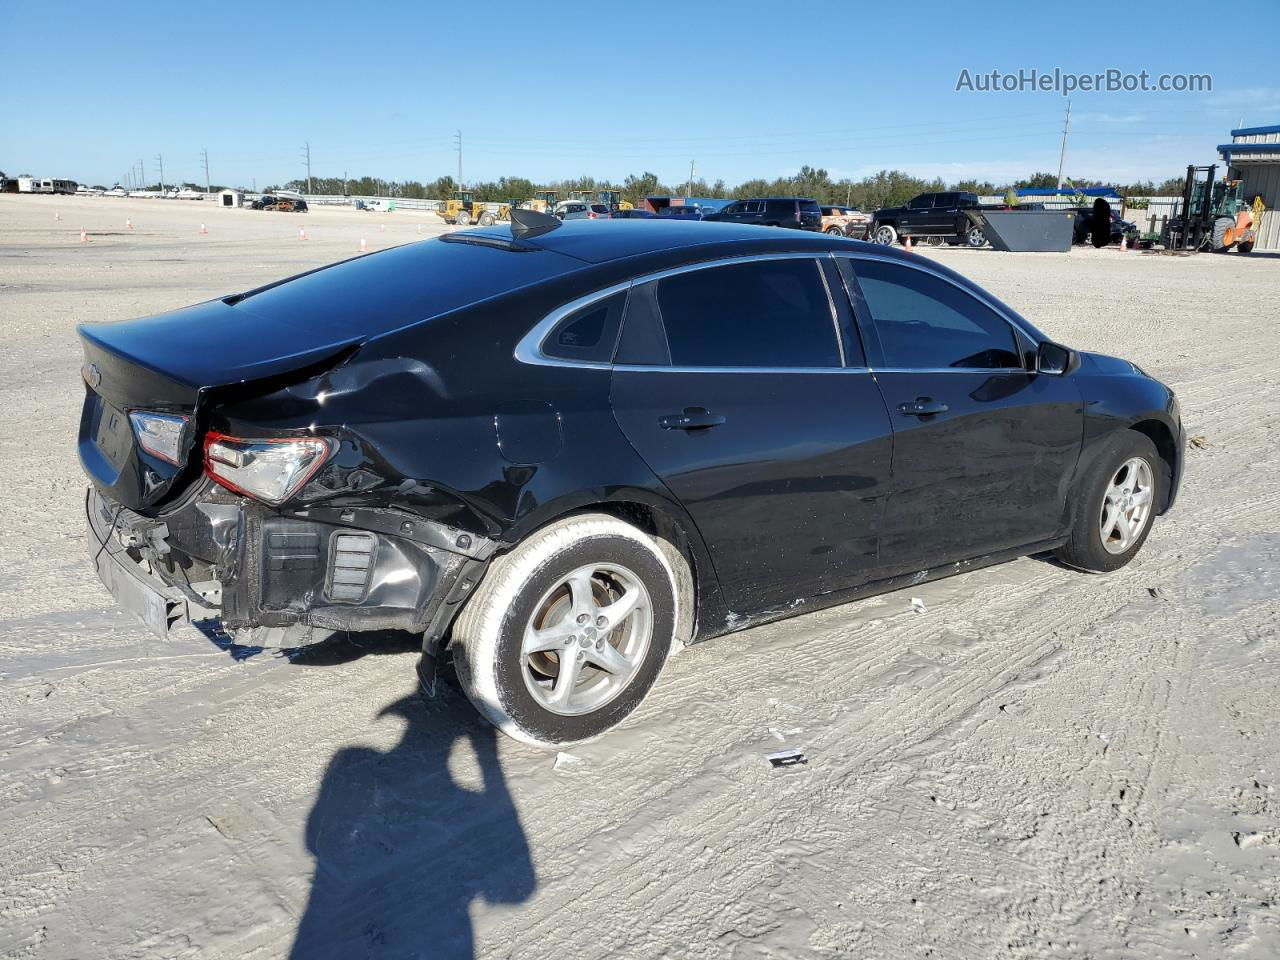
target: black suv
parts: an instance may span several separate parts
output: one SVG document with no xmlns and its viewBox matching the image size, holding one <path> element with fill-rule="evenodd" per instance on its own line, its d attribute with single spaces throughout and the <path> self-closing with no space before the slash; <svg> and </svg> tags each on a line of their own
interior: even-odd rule
<svg viewBox="0 0 1280 960">
<path fill-rule="evenodd" d="M 885 208 L 875 211 L 869 235 L 877 243 L 888 245 L 907 237 L 939 238 L 937 242 L 966 242 L 973 246 L 982 246 L 986 241 L 982 231 L 971 223 L 964 211 L 981 207 L 975 193 L 951 191 L 920 194 L 904 206 Z"/>
<path fill-rule="evenodd" d="M 820 206 L 813 198 L 782 197 L 747 199 L 733 202 L 716 213 L 705 215 L 702 220 L 756 225 L 775 226 L 820 232 L 822 227 L 822 215 Z"/>
</svg>

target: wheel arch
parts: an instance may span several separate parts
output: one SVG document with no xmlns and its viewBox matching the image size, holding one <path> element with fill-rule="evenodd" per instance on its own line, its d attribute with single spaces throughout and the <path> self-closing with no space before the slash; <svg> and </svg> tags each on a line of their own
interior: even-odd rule
<svg viewBox="0 0 1280 960">
<path fill-rule="evenodd" d="M 1156 515 L 1162 515 L 1168 510 L 1171 504 L 1175 481 L 1180 477 L 1180 454 L 1174 433 L 1170 426 L 1162 420 L 1154 418 L 1144 418 L 1129 425 L 1128 429 L 1138 432 L 1152 441 L 1164 465 L 1164 474 L 1161 485 L 1161 502 Z"/>
<path fill-rule="evenodd" d="M 688 583 L 676 583 L 682 592 L 683 609 L 677 623 L 677 636 L 687 644 L 711 635 L 702 629 L 703 624 L 719 622 L 723 617 L 720 589 L 708 549 L 692 519 L 680 505 L 654 492 L 637 488 L 621 488 L 608 493 L 590 491 L 546 503 L 511 528 L 504 539 L 503 551 L 512 549 L 549 525 L 575 515 L 598 513 L 615 517 L 636 527 L 670 548 L 667 555 L 674 568 L 676 559 L 681 560 L 688 571 Z"/>
</svg>

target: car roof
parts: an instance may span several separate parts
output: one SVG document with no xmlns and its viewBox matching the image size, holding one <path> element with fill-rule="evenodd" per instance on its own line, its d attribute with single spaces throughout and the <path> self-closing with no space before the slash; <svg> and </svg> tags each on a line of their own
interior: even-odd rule
<svg viewBox="0 0 1280 960">
<path fill-rule="evenodd" d="M 805 231 L 782 231 L 777 228 L 668 217 L 656 217 L 642 227 L 611 220 L 565 222 L 550 232 L 522 242 L 591 264 L 597 264 L 650 254 L 689 250 L 689 260 L 702 259 L 705 247 L 751 242 L 779 251 L 794 250 L 798 251 L 834 249 L 850 241 Z M 498 226 L 448 235 L 455 241 L 469 234 L 510 242 L 512 236 L 509 228 Z"/>
</svg>

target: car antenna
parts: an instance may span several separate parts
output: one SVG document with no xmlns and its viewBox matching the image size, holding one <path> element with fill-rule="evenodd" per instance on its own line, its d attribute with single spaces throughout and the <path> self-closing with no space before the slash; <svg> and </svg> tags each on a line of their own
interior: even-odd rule
<svg viewBox="0 0 1280 960">
<path fill-rule="evenodd" d="M 529 239 L 546 234 L 562 226 L 562 221 L 553 215 L 527 209 L 513 209 L 510 214 L 511 218 L 511 230 L 513 238 L 518 241 Z"/>
</svg>

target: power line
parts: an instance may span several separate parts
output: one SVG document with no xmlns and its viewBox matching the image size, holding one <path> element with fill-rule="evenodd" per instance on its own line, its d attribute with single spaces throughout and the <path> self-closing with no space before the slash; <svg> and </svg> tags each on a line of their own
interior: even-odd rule
<svg viewBox="0 0 1280 960">
<path fill-rule="evenodd" d="M 208 153 L 207 148 L 202 150 L 202 157 L 206 179 L 206 194 L 211 193 L 211 189 L 208 162 Z"/>
<path fill-rule="evenodd" d="M 156 156 L 159 171 L 161 194 L 163 195 L 165 191 L 165 184 L 164 179 L 162 155 L 158 153 Z"/>
</svg>

